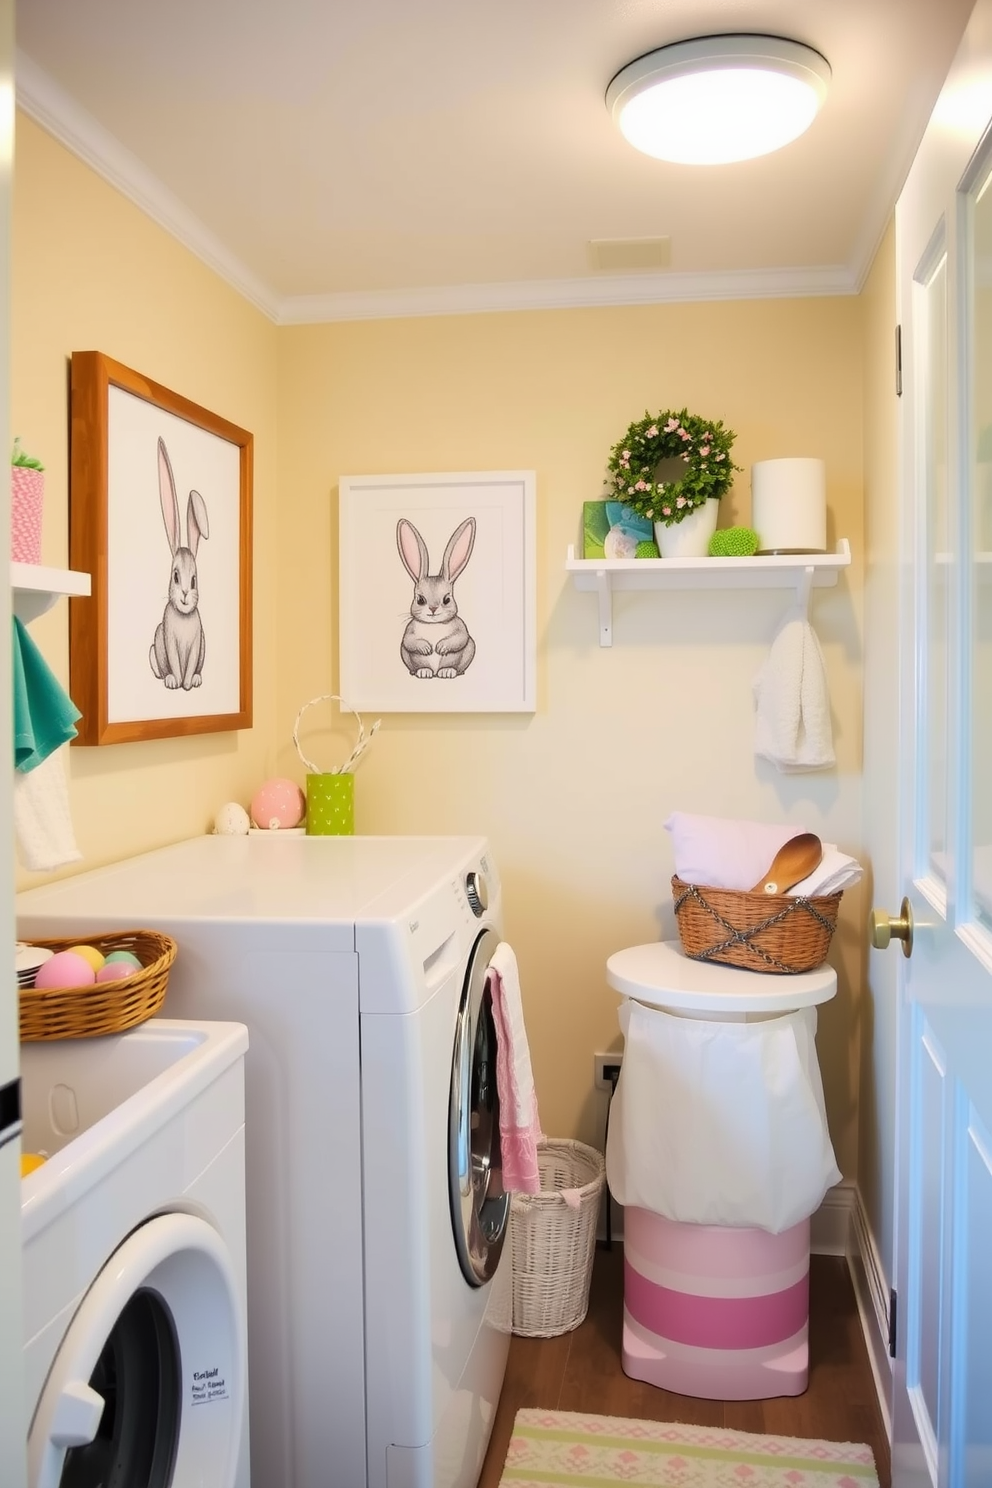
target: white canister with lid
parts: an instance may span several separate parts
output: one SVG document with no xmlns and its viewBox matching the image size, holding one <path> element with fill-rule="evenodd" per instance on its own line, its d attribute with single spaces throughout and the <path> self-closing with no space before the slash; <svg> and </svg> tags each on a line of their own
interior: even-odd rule
<svg viewBox="0 0 992 1488">
<path fill-rule="evenodd" d="M 751 472 L 752 504 L 752 526 L 759 538 L 758 554 L 789 553 L 821 553 L 826 551 L 826 482 L 824 461 L 817 458 L 794 457 L 767 460 L 754 463 Z"/>
</svg>

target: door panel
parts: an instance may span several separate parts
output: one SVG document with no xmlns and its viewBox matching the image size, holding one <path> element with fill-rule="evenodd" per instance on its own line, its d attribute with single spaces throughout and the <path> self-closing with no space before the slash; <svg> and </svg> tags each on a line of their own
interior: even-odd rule
<svg viewBox="0 0 992 1488">
<path fill-rule="evenodd" d="M 979 0 L 897 208 L 897 276 L 904 354 L 901 452 L 904 600 L 900 616 L 899 688 L 914 737 L 893 741 L 900 764 L 901 879 L 892 898 L 909 897 L 916 927 L 912 958 L 900 961 L 896 1253 L 899 1329 L 893 1400 L 893 1488 L 985 1488 L 992 1480 L 989 1444 L 992 1434 L 992 1303 L 988 1259 L 992 1226 L 992 853 L 992 427 L 992 0 Z"/>
<path fill-rule="evenodd" d="M 919 1232 L 919 1246 L 912 1284 L 919 1294 L 907 1381 L 913 1402 L 917 1425 L 931 1457 L 935 1457 L 939 1411 L 939 1335 L 941 1312 L 943 1191 L 945 1171 L 946 1130 L 944 1116 L 946 1097 L 945 1061 L 932 1036 L 925 1031 L 917 1044 L 919 1073 L 920 1173 L 914 1196 L 914 1228 Z"/>
<path fill-rule="evenodd" d="M 926 722 L 927 791 L 923 804 L 926 816 L 920 839 L 929 843 L 929 865 L 938 878 L 943 877 L 947 846 L 948 766 L 948 649 L 950 636 L 948 566 L 952 556 L 947 484 L 947 259 L 942 230 L 927 263 L 919 265 L 916 316 L 920 332 L 921 377 L 915 389 L 917 397 L 924 518 L 926 577 L 926 648 L 924 662 L 928 711 Z"/>
<path fill-rule="evenodd" d="M 988 1360 L 989 1336 L 981 1321 L 992 1317 L 992 1275 L 989 1264 L 989 1238 L 992 1234 L 992 1134 L 971 1105 L 963 1113 L 965 1201 L 970 1212 L 964 1229 L 965 1243 L 961 1269 L 962 1277 L 958 1300 L 961 1353 L 960 1367 L 965 1383 L 962 1420 L 956 1432 L 962 1443 L 963 1481 L 967 1488 L 985 1488 L 992 1480 L 992 1409 Z"/>
</svg>

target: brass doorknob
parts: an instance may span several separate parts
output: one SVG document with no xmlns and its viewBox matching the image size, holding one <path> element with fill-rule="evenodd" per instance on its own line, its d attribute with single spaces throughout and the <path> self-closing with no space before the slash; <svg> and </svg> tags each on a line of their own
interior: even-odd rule
<svg viewBox="0 0 992 1488">
<path fill-rule="evenodd" d="M 884 911 L 872 908 L 869 919 L 869 926 L 871 945 L 876 949 L 882 950 L 888 947 L 892 939 L 901 940 L 903 953 L 907 958 L 912 954 L 914 929 L 912 907 L 908 897 L 903 897 L 899 918 L 894 918 Z"/>
</svg>

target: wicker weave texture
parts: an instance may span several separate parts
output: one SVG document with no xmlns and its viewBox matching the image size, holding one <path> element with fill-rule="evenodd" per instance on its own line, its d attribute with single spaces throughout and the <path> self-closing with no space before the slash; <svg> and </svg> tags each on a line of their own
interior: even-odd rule
<svg viewBox="0 0 992 1488">
<path fill-rule="evenodd" d="M 594 1148 L 570 1139 L 548 1139 L 537 1148 L 541 1190 L 537 1195 L 516 1194 L 512 1199 L 511 1232 L 513 1311 L 512 1332 L 521 1336 L 551 1337 L 576 1328 L 587 1313 L 600 1204 L 605 1184 L 605 1160 Z M 568 1205 L 561 1190 L 578 1190 L 578 1208 Z"/>
<path fill-rule="evenodd" d="M 677 875 L 671 878 L 675 912 L 682 947 L 691 958 L 713 961 L 748 970 L 774 974 L 798 974 L 818 968 L 826 958 L 837 920 L 842 893 L 808 899 L 789 895 L 769 895 L 686 884 Z"/>
<path fill-rule="evenodd" d="M 175 940 L 157 932 L 138 929 L 92 936 L 84 941 L 79 937 L 35 940 L 31 943 L 58 952 L 83 943 L 93 946 L 106 956 L 117 950 L 131 951 L 142 963 L 142 970 L 126 978 L 74 988 L 41 990 L 25 988 L 19 990 L 20 1038 L 23 1042 L 84 1037 L 121 1032 L 151 1018 L 164 1001 L 169 973 L 177 951 Z"/>
</svg>

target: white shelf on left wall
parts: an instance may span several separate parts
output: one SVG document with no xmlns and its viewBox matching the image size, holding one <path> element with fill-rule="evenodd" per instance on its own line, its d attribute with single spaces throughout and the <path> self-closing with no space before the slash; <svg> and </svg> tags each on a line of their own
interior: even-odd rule
<svg viewBox="0 0 992 1488">
<path fill-rule="evenodd" d="M 85 597 L 91 594 L 91 579 L 89 573 L 15 562 L 11 562 L 10 568 L 13 612 L 26 625 L 54 606 L 59 599 L 65 597 Z"/>
</svg>

